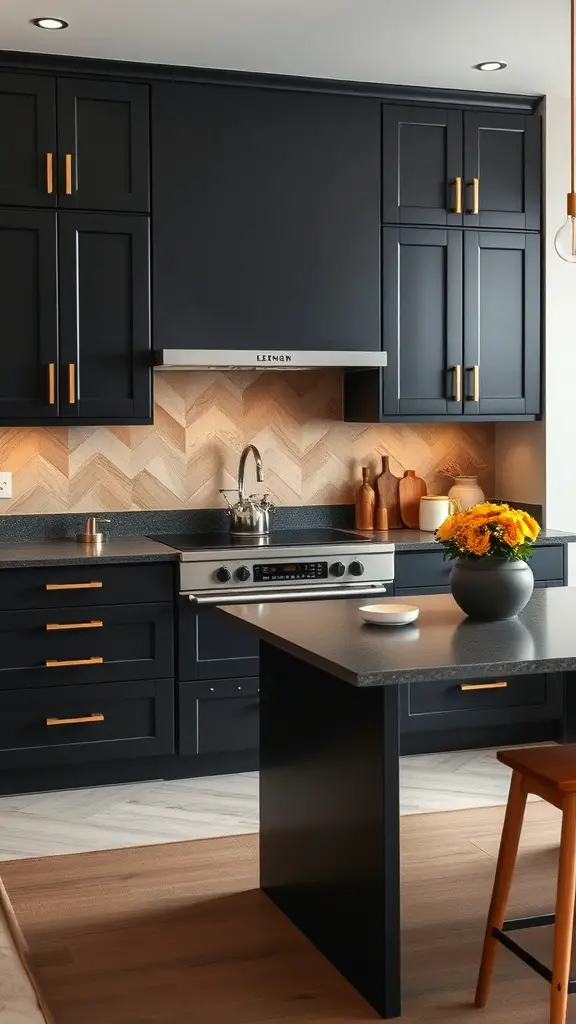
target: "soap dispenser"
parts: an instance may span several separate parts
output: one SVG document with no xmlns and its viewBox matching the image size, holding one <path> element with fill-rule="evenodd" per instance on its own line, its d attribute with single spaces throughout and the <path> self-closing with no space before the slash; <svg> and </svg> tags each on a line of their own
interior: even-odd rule
<svg viewBox="0 0 576 1024">
<path fill-rule="evenodd" d="M 108 519 L 93 516 L 87 518 L 83 532 L 77 535 L 77 540 L 82 543 L 95 544 L 106 542 L 108 538 L 107 533 L 98 531 L 98 523 L 108 523 L 112 522 Z"/>
</svg>

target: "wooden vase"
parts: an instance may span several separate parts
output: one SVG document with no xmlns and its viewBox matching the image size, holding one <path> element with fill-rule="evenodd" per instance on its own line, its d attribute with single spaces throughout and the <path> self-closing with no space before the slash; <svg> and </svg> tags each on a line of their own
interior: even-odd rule
<svg viewBox="0 0 576 1024">
<path fill-rule="evenodd" d="M 369 482 L 369 467 L 362 467 L 362 471 L 363 481 L 356 493 L 355 504 L 355 527 L 359 530 L 374 530 L 374 518 L 376 499 L 375 492 Z"/>
</svg>

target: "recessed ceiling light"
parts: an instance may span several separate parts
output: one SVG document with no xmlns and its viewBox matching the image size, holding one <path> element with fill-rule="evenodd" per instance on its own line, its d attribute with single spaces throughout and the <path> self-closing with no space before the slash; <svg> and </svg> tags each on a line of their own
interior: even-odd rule
<svg viewBox="0 0 576 1024">
<path fill-rule="evenodd" d="M 498 61 L 487 61 L 474 65 L 474 68 L 480 71 L 499 71 L 504 69 L 508 66 L 506 62 Z"/>
<path fill-rule="evenodd" d="M 32 23 L 37 27 L 48 30 L 61 30 L 69 27 L 69 23 L 62 19 L 50 17 L 42 17 L 38 18 L 32 19 Z"/>
</svg>

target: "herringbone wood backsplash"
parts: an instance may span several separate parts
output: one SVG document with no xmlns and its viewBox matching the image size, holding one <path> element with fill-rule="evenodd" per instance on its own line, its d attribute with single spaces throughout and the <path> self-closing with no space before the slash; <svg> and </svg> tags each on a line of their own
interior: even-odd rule
<svg viewBox="0 0 576 1024">
<path fill-rule="evenodd" d="M 1 503 L 1 513 L 92 512 L 216 507 L 222 503 L 219 487 L 234 487 L 239 455 L 245 444 L 252 442 L 258 446 L 264 459 L 266 486 L 275 501 L 284 505 L 349 503 L 360 480 L 360 466 L 368 464 L 379 468 L 379 453 L 389 453 L 393 472 L 400 476 L 409 467 L 425 478 L 432 493 L 445 493 L 451 483 L 437 473 L 444 460 L 466 451 L 488 467 L 479 477 L 487 494 L 494 494 L 494 427 L 489 424 L 392 424 L 380 425 L 350 424 L 341 422 L 341 372 L 318 370 L 302 372 L 157 372 L 155 383 L 155 424 L 149 427 L 55 428 L 0 429 L 0 468 L 13 473 L 13 499 Z M 252 466 L 246 484 L 254 484 Z"/>
</svg>

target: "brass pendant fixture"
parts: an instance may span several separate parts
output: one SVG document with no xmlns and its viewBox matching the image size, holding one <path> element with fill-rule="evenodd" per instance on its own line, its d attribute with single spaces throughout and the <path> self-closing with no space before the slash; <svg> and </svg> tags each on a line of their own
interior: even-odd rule
<svg viewBox="0 0 576 1024">
<path fill-rule="evenodd" d="M 557 254 L 565 261 L 571 263 L 576 263 L 576 198 L 575 175 L 575 124 L 576 120 L 575 99 L 575 61 L 574 44 L 575 22 L 575 0 L 570 0 L 570 191 L 567 196 L 567 220 L 555 236 L 554 243 Z"/>
</svg>

